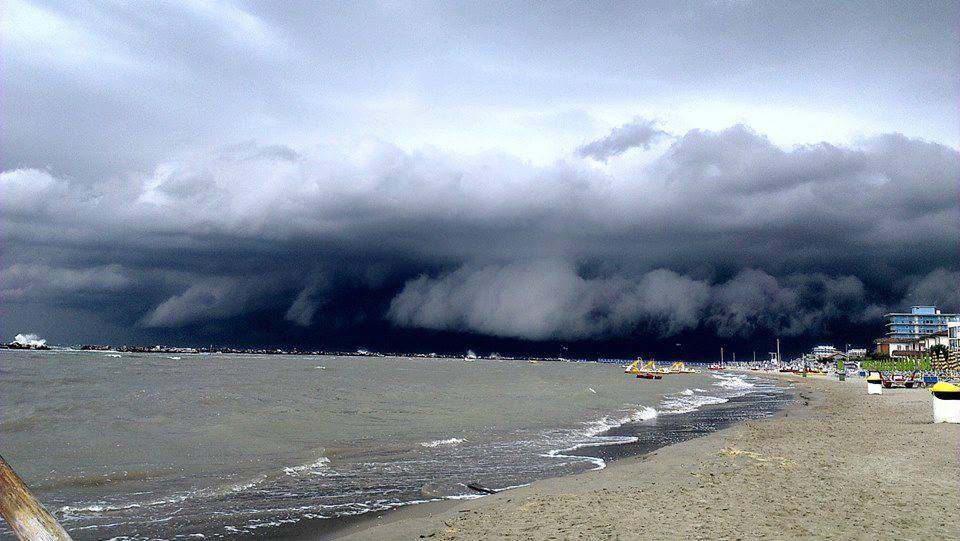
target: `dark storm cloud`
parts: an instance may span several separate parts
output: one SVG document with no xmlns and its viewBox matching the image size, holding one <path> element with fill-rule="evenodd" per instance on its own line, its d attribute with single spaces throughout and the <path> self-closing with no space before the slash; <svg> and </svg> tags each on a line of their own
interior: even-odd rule
<svg viewBox="0 0 960 541">
<path fill-rule="evenodd" d="M 227 319 L 245 314 L 270 305 L 277 293 L 283 291 L 282 286 L 273 276 L 247 276 L 242 278 L 232 277 L 208 277 L 198 278 L 184 291 L 165 300 L 149 312 L 141 323 L 147 327 L 178 327 L 208 320 Z"/>
<path fill-rule="evenodd" d="M 423 277 L 410 281 L 392 303 L 389 315 L 395 323 L 433 329 L 462 330 L 527 339 L 577 339 L 603 337 L 641 330 L 665 337 L 702 326 L 721 336 L 751 336 L 759 332 L 793 336 L 823 333 L 830 322 L 859 322 L 882 315 L 879 307 L 868 304 L 864 285 L 853 275 L 834 278 L 822 274 L 792 275 L 779 279 L 759 270 L 745 269 L 726 282 L 716 284 L 690 278 L 666 269 L 657 269 L 639 276 L 615 276 L 587 279 L 580 277 L 571 266 L 555 261 L 543 261 L 530 264 L 476 268 L 465 267 L 436 279 Z"/>
<path fill-rule="evenodd" d="M 904 297 L 904 304 L 932 304 L 954 308 L 960 306 L 960 272 L 943 269 L 938 269 L 924 276 L 912 277 L 910 285 Z M 952 268 L 956 268 L 955 264 Z"/>
<path fill-rule="evenodd" d="M 323 275 L 315 275 L 310 283 L 305 286 L 297 295 L 285 313 L 285 319 L 305 328 L 310 326 L 318 310 L 324 303 L 325 285 Z"/>
<path fill-rule="evenodd" d="M 956 255 L 960 249 L 960 154 L 949 147 L 895 135 L 871 138 L 852 148 L 818 143 L 784 151 L 745 126 L 735 126 L 720 132 L 694 130 L 678 138 L 655 159 L 618 172 L 604 172 L 574 158 L 539 167 L 503 154 L 460 156 L 433 151 L 409 153 L 374 139 L 349 148 L 291 152 L 243 147 L 184 155 L 158 165 L 151 173 L 89 186 L 29 168 L 0 173 L 4 244 L 15 247 L 4 256 L 3 285 L 8 302 L 38 301 L 48 296 L 153 287 L 164 296 L 140 307 L 139 324 L 148 328 L 183 327 L 239 317 L 261 310 L 278 310 L 278 318 L 300 327 L 324 324 L 315 316 L 343 286 L 380 291 L 394 299 L 380 317 L 402 327 L 461 331 L 534 340 L 597 338 L 641 331 L 664 337 L 700 327 L 721 336 L 747 336 L 761 331 L 789 335 L 824 332 L 832 324 L 866 321 L 900 302 L 948 302 L 956 300 Z M 121 257 L 107 248 L 115 245 L 126 247 Z"/>
<path fill-rule="evenodd" d="M 574 339 L 605 336 L 629 330 L 642 322 L 663 336 L 696 327 L 709 296 L 709 285 L 664 269 L 655 270 L 634 279 L 621 276 L 582 278 L 568 262 L 551 260 L 502 266 L 464 267 L 437 279 L 422 277 L 408 282 L 391 304 L 389 317 L 398 324 L 435 329 L 458 330 L 465 329 L 485 334 L 540 340 L 553 338 Z"/>
<path fill-rule="evenodd" d="M 120 265 L 107 265 L 80 269 L 56 268 L 38 264 L 14 264 L 4 269 L 0 277 L 0 297 L 9 302 L 32 300 L 42 300 L 56 302 L 58 298 L 76 294 L 92 295 L 126 290 L 131 281 Z"/>
<path fill-rule="evenodd" d="M 664 131 L 657 128 L 655 121 L 636 117 L 633 121 L 612 130 L 607 136 L 582 146 L 578 150 L 579 155 L 583 157 L 590 157 L 604 162 L 610 157 L 619 155 L 632 148 L 638 147 L 648 149 L 650 145 L 663 136 L 668 135 Z"/>
</svg>

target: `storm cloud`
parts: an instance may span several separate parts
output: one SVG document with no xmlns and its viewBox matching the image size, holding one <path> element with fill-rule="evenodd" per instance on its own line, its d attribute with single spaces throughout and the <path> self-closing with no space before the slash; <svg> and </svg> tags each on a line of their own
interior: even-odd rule
<svg viewBox="0 0 960 541">
<path fill-rule="evenodd" d="M 656 128 L 655 121 L 637 117 L 631 122 L 614 129 L 607 136 L 582 146 L 578 150 L 579 155 L 583 157 L 590 157 L 604 162 L 610 157 L 619 155 L 632 148 L 638 147 L 649 150 L 651 144 L 668 133 Z"/>
<path fill-rule="evenodd" d="M 913 302 L 950 302 L 956 299 L 956 259 L 960 230 L 960 154 L 946 146 L 891 134 L 869 139 L 852 148 L 821 143 L 783 150 L 743 125 L 718 132 L 692 131 L 678 138 L 656 159 L 621 173 L 594 167 L 573 156 L 549 166 L 535 166 L 506 155 L 461 156 L 434 152 L 407 152 L 375 139 L 353 148 L 297 152 L 292 160 L 273 152 L 234 148 L 177 157 L 127 181 L 83 186 L 39 170 L 21 169 L 2 173 L 3 234 L 9 245 L 2 282 L 7 302 L 40 302 L 138 287 L 169 293 L 139 307 L 138 325 L 178 328 L 274 308 L 289 323 L 309 328 L 332 292 L 324 276 L 330 274 L 393 298 L 382 317 L 395 325 L 537 340 L 595 338 L 642 331 L 663 337 L 699 327 L 721 336 L 748 336 L 761 330 L 791 335 L 823 331 L 834 321 L 858 321 L 903 297 Z M 379 279 L 361 270 L 378 267 Z"/>
<path fill-rule="evenodd" d="M 725 282 L 716 284 L 690 278 L 666 269 L 657 269 L 636 277 L 618 276 L 587 279 L 578 276 L 574 269 L 554 260 L 503 267 L 463 268 L 433 280 L 422 276 L 407 283 L 402 292 L 393 300 L 389 315 L 395 323 L 435 329 L 465 329 L 477 332 L 528 339 L 558 339 L 573 340 L 642 330 L 665 338 L 701 326 L 721 336 L 751 336 L 759 330 L 784 336 L 820 335 L 830 323 L 848 320 L 860 321 L 880 315 L 877 306 L 867 304 L 864 285 L 853 275 L 834 278 L 819 274 L 791 275 L 778 279 L 762 271 L 747 268 Z"/>
<path fill-rule="evenodd" d="M 563 29 L 543 7 L 517 7 L 527 15 L 499 20 L 483 6 L 425 14 L 414 6 L 384 5 L 324 17 L 253 4 L 155 5 L 138 14 L 115 8 L 15 2 L 3 13 L 4 99 L 0 162 L 0 330 L 6 337 L 29 329 L 53 340 L 82 340 L 97 325 L 144 340 L 269 341 L 270 335 L 321 346 L 342 336 L 396 335 L 402 349 L 460 335 L 536 342 L 660 338 L 696 333 L 718 340 L 759 336 L 831 337 L 851 327 L 876 326 L 883 312 L 925 302 L 960 310 L 960 157 L 955 102 L 960 61 L 955 50 L 955 9 L 929 7 L 898 31 L 903 40 L 879 53 L 871 40 L 845 32 L 853 22 L 902 20 L 894 8 L 839 8 L 830 25 L 769 5 L 708 5 L 651 13 L 621 4 L 613 13 L 585 8 L 583 27 Z M 716 34 L 718 19 L 733 25 L 792 20 L 766 32 L 773 51 L 758 47 L 750 32 Z M 691 41 L 684 46 L 654 28 L 640 32 L 619 21 L 657 21 Z M 788 80 L 802 68 L 819 73 L 817 89 Z M 889 61 L 876 69 L 861 69 L 860 62 L 879 54 Z M 59 29 L 49 51 L 39 50 L 46 29 Z M 866 95 L 848 99 L 850 80 Z M 534 31 L 530 19 L 557 33 Z M 816 60 L 835 57 L 845 69 Z"/>
</svg>

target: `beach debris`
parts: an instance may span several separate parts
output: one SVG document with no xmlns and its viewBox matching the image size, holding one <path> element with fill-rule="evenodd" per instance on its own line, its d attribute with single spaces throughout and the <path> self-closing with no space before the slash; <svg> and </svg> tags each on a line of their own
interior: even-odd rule
<svg viewBox="0 0 960 541">
<path fill-rule="evenodd" d="M 0 455 L 0 513 L 6 521 L 18 539 L 25 541 L 67 541 L 71 538 L 55 519 L 29 491 L 22 479 L 14 471 Z"/>
<path fill-rule="evenodd" d="M 597 391 L 590 387 L 588 387 L 588 389 L 591 393 L 596 394 L 597 394 Z"/>
<path fill-rule="evenodd" d="M 495 494 L 499 491 L 484 486 L 477 483 L 471 483 L 464 485 L 468 488 L 475 491 L 487 494 Z"/>
<path fill-rule="evenodd" d="M 718 455 L 726 456 L 743 456 L 759 462 L 779 462 L 781 466 L 795 465 L 795 462 L 784 457 L 774 456 L 766 457 L 759 453 L 731 447 L 721 449 Z"/>
</svg>

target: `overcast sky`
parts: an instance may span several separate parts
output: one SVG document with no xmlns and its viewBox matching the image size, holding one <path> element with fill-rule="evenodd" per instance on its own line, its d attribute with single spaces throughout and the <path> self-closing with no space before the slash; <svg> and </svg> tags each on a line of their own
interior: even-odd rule
<svg viewBox="0 0 960 541">
<path fill-rule="evenodd" d="M 7 1 L 0 13 L 0 333 L 5 341 L 30 331 L 56 342 L 121 341 L 354 348 L 364 344 L 398 350 L 465 349 L 472 344 L 545 353 L 564 342 L 599 351 L 700 341 L 701 347 L 785 336 L 804 346 L 817 340 L 861 343 L 882 332 L 881 313 L 917 302 L 960 307 L 960 3 L 795 2 L 443 3 L 37 2 Z"/>
</svg>

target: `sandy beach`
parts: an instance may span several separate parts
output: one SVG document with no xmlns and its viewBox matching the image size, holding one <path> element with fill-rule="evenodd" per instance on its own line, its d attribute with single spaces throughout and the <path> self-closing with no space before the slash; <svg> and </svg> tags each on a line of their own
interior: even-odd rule
<svg viewBox="0 0 960 541">
<path fill-rule="evenodd" d="M 540 481 L 532 485 L 476 500 L 430 504 L 403 509 L 337 531 L 342 539 L 596 539 L 674 539 L 841 538 L 960 539 L 960 425 L 933 424 L 928 390 L 886 390 L 882 396 L 866 396 L 863 380 L 843 381 L 783 376 L 797 386 L 797 403 L 775 418 L 743 423 L 704 437 L 660 449 L 648 455 L 616 461 L 604 470 Z"/>
</svg>

